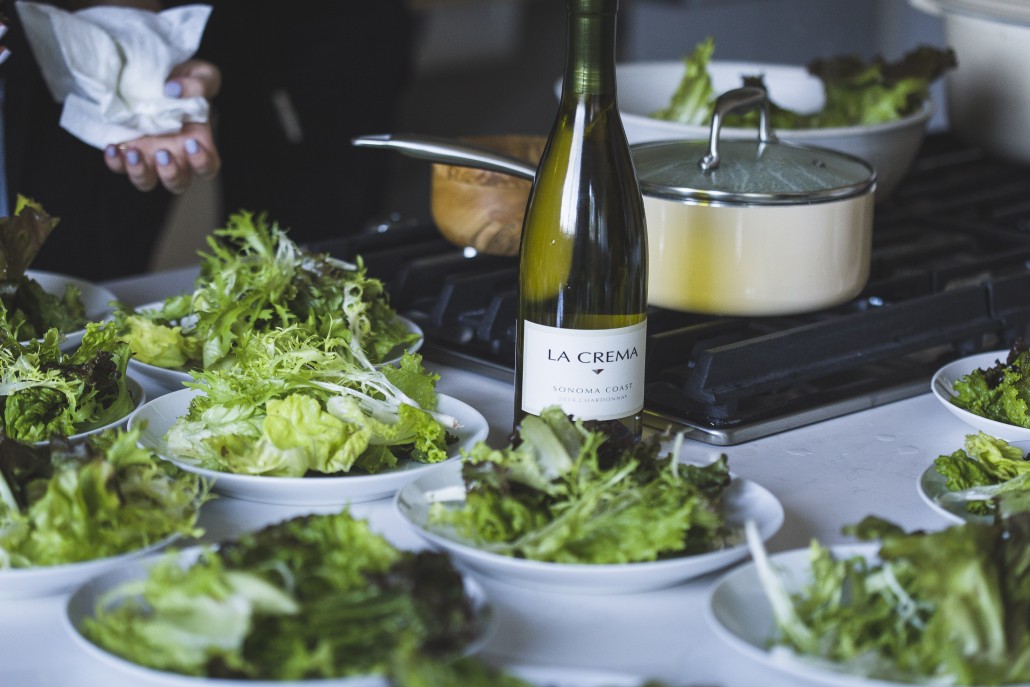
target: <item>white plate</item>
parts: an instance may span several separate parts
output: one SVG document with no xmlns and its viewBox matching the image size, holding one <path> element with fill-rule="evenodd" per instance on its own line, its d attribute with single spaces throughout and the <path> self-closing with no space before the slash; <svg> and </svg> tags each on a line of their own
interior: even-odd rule
<svg viewBox="0 0 1030 687">
<path fill-rule="evenodd" d="M 500 664 L 499 668 L 524 680 L 537 687 L 641 687 L 647 682 L 645 678 L 622 673 L 598 670 L 564 667 L 521 664 Z"/>
<path fill-rule="evenodd" d="M 131 677 L 138 685 L 160 685 L 166 687 L 196 687 L 200 685 L 221 685 L 225 687 L 287 687 L 291 685 L 298 687 L 389 687 L 387 681 L 379 676 L 370 676 L 294 681 L 247 680 L 204 678 L 182 675 L 141 666 L 109 652 L 93 643 L 82 634 L 81 627 L 85 618 L 92 616 L 95 608 L 107 592 L 126 582 L 143 579 L 150 567 L 160 560 L 161 556 L 152 556 L 134 562 L 91 579 L 72 594 L 68 601 L 64 618 L 65 627 L 75 642 L 93 657 Z M 466 592 L 471 600 L 484 627 L 484 631 L 467 649 L 467 653 L 472 653 L 480 648 L 496 629 L 496 618 L 489 606 L 482 588 L 471 577 L 463 576 Z M 201 551 L 201 547 L 192 547 L 179 554 L 184 566 L 194 561 Z"/>
<path fill-rule="evenodd" d="M 716 570 L 746 557 L 748 550 L 743 543 L 717 551 L 650 562 L 618 564 L 566 564 L 529 560 L 484 551 L 426 527 L 430 504 L 438 502 L 456 502 L 464 500 L 465 492 L 460 461 L 453 461 L 426 472 L 400 490 L 395 497 L 395 508 L 404 520 L 433 547 L 447 551 L 459 565 L 489 577 L 526 587 L 581 594 L 628 593 L 662 588 Z M 746 520 L 755 520 L 764 541 L 772 536 L 783 523 L 784 511 L 777 499 L 765 488 L 749 480 L 734 478 L 725 498 L 726 516 L 729 523 L 742 529 Z"/>
<path fill-rule="evenodd" d="M 61 593 L 77 587 L 92 578 L 110 570 L 120 569 L 130 561 L 158 551 L 176 539 L 179 535 L 172 535 L 150 546 L 115 556 L 88 561 L 60 565 L 0 570 L 0 599 L 30 598 Z"/>
<path fill-rule="evenodd" d="M 398 469 L 378 474 L 296 478 L 267 476 L 241 475 L 204 469 L 172 455 L 165 445 L 163 438 L 176 419 L 186 414 L 192 397 L 200 392 L 193 389 L 182 389 L 157 398 L 147 403 L 131 416 L 128 425 L 132 428 L 145 422 L 146 426 L 141 428 L 140 440 L 143 445 L 187 471 L 200 475 L 211 481 L 215 492 L 244 500 L 287 505 L 338 505 L 375 500 L 390 496 L 411 479 L 435 466 L 411 461 L 404 462 Z M 469 449 L 477 442 L 486 438 L 489 429 L 486 419 L 477 411 L 460 400 L 440 394 L 438 410 L 456 418 L 462 427 L 452 431 L 460 440 L 448 449 L 449 461 L 454 461 L 462 449 Z"/>
<path fill-rule="evenodd" d="M 165 390 L 170 391 L 177 391 L 184 389 L 184 383 L 193 381 L 193 377 L 189 372 L 177 369 L 163 368 L 131 358 L 128 366 L 136 373 L 146 378 Z M 424 332 L 416 323 L 405 317 L 397 315 L 397 319 L 402 321 L 408 331 L 417 335 L 418 339 L 406 348 L 407 352 L 414 353 L 421 349 L 424 342 Z M 158 310 L 164 305 L 162 300 L 136 307 L 138 311 Z M 399 362 L 404 352 L 399 352 L 385 361 L 380 365 L 390 365 Z"/>
<path fill-rule="evenodd" d="M 865 687 L 894 684 L 836 671 L 825 664 L 816 665 L 794 658 L 781 650 L 770 650 L 769 642 L 775 635 L 776 625 L 768 599 L 759 581 L 755 564 L 752 562 L 728 572 L 717 581 L 711 592 L 705 611 L 706 619 L 718 637 L 736 650 L 769 667 L 786 674 L 840 687 Z M 810 580 L 810 551 L 806 548 L 770 555 L 770 562 L 780 573 L 789 590 L 794 591 Z M 832 547 L 833 553 L 840 558 L 859 554 L 874 560 L 879 544 L 868 544 Z"/>
<path fill-rule="evenodd" d="M 105 288 L 87 281 L 64 275 L 42 271 L 27 270 L 25 275 L 37 282 L 48 293 L 63 297 L 65 289 L 68 285 L 74 285 L 80 290 L 85 310 L 85 316 L 92 322 L 100 322 L 107 318 L 113 310 L 111 302 L 117 300 L 115 294 Z M 68 332 L 62 332 L 63 338 L 60 344 L 61 351 L 72 351 L 78 348 L 85 330 L 84 328 Z"/>
<path fill-rule="evenodd" d="M 724 574 L 714 585 L 705 609 L 706 620 L 719 638 L 738 651 L 771 668 L 789 675 L 836 687 L 909 687 L 913 684 L 870 678 L 837 670 L 833 663 L 801 660 L 783 648 L 769 650 L 769 642 L 775 635 L 775 621 L 767 598 L 760 584 L 754 563 L 749 563 Z M 806 548 L 770 555 L 770 561 L 780 573 L 791 592 L 810 580 L 810 551 Z M 877 560 L 878 542 L 830 547 L 836 557 L 863 556 L 872 562 Z M 1025 684 L 1009 687 L 1030 687 Z"/>
<path fill-rule="evenodd" d="M 142 407 L 146 401 L 146 393 L 139 381 L 130 374 L 126 372 L 126 385 L 131 397 L 135 403 L 133 411 L 119 419 L 93 429 L 75 434 L 70 436 L 69 440 L 75 441 L 108 430 L 126 426 L 131 415 Z M 44 440 L 34 443 L 38 446 L 47 445 L 50 441 Z"/>
<path fill-rule="evenodd" d="M 934 510 L 945 517 L 955 522 L 991 522 L 994 517 L 987 515 L 981 515 L 970 513 L 963 502 L 941 501 L 941 497 L 949 491 L 946 486 L 946 478 L 938 473 L 932 463 L 921 475 L 917 484 L 919 493 L 923 500 Z M 1030 442 L 1013 442 L 1013 445 L 1021 449 L 1025 455 L 1030 449 Z"/>
<path fill-rule="evenodd" d="M 931 381 L 931 391 L 947 410 L 970 426 L 987 434 L 1010 442 L 1030 440 L 1030 429 L 985 418 L 958 407 L 950 400 L 954 395 L 953 386 L 954 382 L 978 369 L 986 369 L 994 366 L 997 362 L 1007 360 L 1009 350 L 1000 350 L 966 357 L 945 365 L 934 374 Z"/>
</svg>

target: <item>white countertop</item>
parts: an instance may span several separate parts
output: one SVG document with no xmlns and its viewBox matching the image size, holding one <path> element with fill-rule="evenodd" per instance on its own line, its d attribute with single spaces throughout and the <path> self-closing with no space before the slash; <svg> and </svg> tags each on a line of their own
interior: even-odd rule
<svg viewBox="0 0 1030 687">
<path fill-rule="evenodd" d="M 873 513 L 910 528 L 939 529 L 949 523 L 923 503 L 916 486 L 919 474 L 940 454 L 957 450 L 970 430 L 927 394 L 732 447 L 715 447 L 687 440 L 683 452 L 700 459 L 726 452 L 731 470 L 766 487 L 783 503 L 786 523 L 767 545 L 774 552 L 807 546 L 813 537 L 827 543 L 846 542 L 839 529 Z M 490 656 L 518 663 L 608 670 L 667 680 L 672 684 L 711 687 L 792 687 L 808 683 L 777 673 L 728 647 L 713 634 L 702 615 L 708 592 L 722 571 L 667 589 L 645 593 L 599 596 L 556 594 L 480 579 L 499 618 L 498 629 L 484 649 Z M 66 595 L 0 603 L 0 687 L 135 687 L 138 683 L 86 654 L 74 644 L 62 623 Z M 490 443 L 503 446 L 511 428 L 513 392 L 508 384 L 427 361 L 442 376 L 438 389 L 479 409 L 491 424 Z M 214 542 L 302 512 L 295 508 L 251 503 L 222 497 L 205 506 L 201 522 Z M 124 300 L 138 304 L 153 301 L 190 286 L 196 270 L 186 269 L 104 284 Z M 401 547 L 412 548 L 424 545 L 393 510 L 391 499 L 352 505 L 352 511 Z"/>
</svg>

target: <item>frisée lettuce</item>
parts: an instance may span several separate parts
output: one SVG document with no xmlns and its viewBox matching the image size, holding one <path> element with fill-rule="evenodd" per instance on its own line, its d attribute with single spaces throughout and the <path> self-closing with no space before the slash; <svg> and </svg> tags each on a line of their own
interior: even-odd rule
<svg viewBox="0 0 1030 687">
<path fill-rule="evenodd" d="M 203 392 L 192 398 L 188 413 L 174 422 L 164 439 L 172 454 L 210 469 L 241 474 L 297 477 L 355 472 L 374 473 L 393 468 L 402 458 L 431 464 L 447 458 L 448 429 L 457 428 L 456 419 L 436 411 L 435 375 L 422 368 L 420 356 L 406 353 L 398 366 L 374 366 L 354 343 L 349 355 L 338 352 L 347 342 L 285 329 L 242 334 L 231 366 L 199 372 L 188 386 Z"/>
<path fill-rule="evenodd" d="M 660 446 L 656 438 L 636 442 L 620 423 L 573 420 L 555 405 L 522 420 L 513 442 L 505 449 L 493 449 L 483 441 L 463 455 L 462 475 L 466 486 L 466 500 L 457 507 L 435 502 L 429 512 L 429 526 L 436 528 L 452 528 L 458 535 L 491 552 L 540 561 L 601 564 L 649 561 L 664 557 L 705 552 L 725 546 L 737 535 L 727 525 L 720 509 L 721 497 L 731 481 L 725 456 L 705 467 L 680 463 L 674 455 L 659 456 Z"/>
<path fill-rule="evenodd" d="M 171 369 L 208 369 L 228 363 L 239 339 L 245 332 L 283 329 L 337 339 L 346 344 L 339 350 L 347 354 L 353 342 L 374 363 L 383 362 L 392 351 L 416 341 L 417 335 L 409 331 L 390 306 L 381 281 L 368 277 L 360 258 L 355 265 L 301 248 L 289 238 L 286 232 L 264 215 L 243 211 L 230 215 L 226 226 L 207 238 L 208 252 L 201 254 L 201 270 L 192 293 L 167 298 L 156 309 L 138 309 L 121 306 L 114 315 L 122 338 L 129 343 L 138 361 Z"/>
<path fill-rule="evenodd" d="M 31 446 L 6 438 L 0 439 L 0 569 L 50 566 L 104 558 L 146 547 L 172 535 L 200 536 L 196 523 L 199 507 L 209 498 L 207 487 L 198 477 L 185 472 L 137 446 L 138 431 L 111 430 L 73 444 L 61 439 L 42 447 Z"/>
</svg>

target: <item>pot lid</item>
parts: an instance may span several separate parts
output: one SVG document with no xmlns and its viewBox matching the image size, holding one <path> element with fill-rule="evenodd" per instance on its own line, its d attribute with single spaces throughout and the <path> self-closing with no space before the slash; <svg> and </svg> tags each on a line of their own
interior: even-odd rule
<svg viewBox="0 0 1030 687">
<path fill-rule="evenodd" d="M 641 143 L 633 146 L 633 158 L 641 191 L 646 195 L 699 204 L 787 205 L 826 202 L 865 194 L 874 188 L 876 175 L 871 165 L 862 159 L 833 150 L 778 142 L 768 126 L 768 102 L 764 90 L 746 86 L 725 93 L 716 100 L 709 141 L 676 140 Z M 760 109 L 758 140 L 719 140 L 723 120 L 728 112 L 758 105 Z"/>
</svg>

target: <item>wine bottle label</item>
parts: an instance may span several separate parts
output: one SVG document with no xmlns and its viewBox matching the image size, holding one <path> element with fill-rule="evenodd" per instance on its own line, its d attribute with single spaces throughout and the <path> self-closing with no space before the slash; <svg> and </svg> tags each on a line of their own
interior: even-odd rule
<svg viewBox="0 0 1030 687">
<path fill-rule="evenodd" d="M 641 412 L 644 404 L 644 384 L 646 321 L 624 328 L 588 330 L 551 327 L 525 321 L 523 337 L 523 373 L 522 410 L 533 415 L 553 404 L 579 419 L 611 420 L 624 418 Z"/>
</svg>

